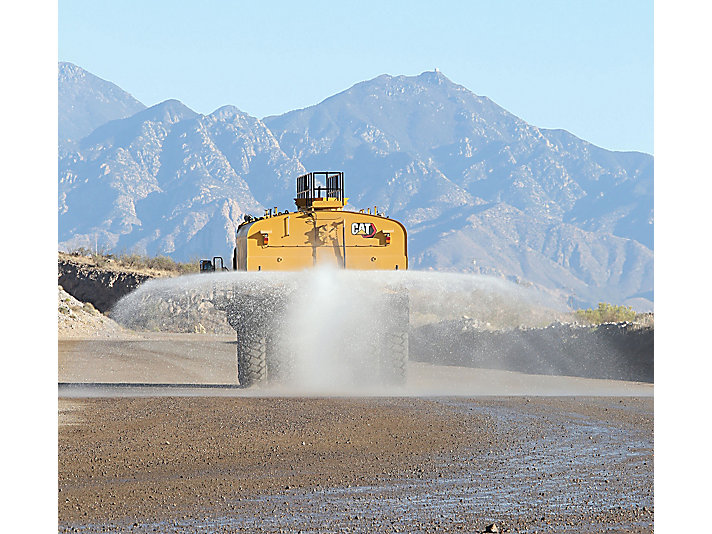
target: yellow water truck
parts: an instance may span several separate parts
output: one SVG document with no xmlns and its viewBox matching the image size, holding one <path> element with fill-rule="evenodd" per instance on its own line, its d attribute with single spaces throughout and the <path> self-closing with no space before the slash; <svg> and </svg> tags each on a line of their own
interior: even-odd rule
<svg viewBox="0 0 712 534">
<path fill-rule="evenodd" d="M 297 211 L 278 211 L 276 207 L 265 211 L 262 217 L 245 216 L 245 221 L 236 229 L 236 245 L 233 250 L 232 269 L 236 271 L 299 271 L 317 266 L 330 266 L 341 269 L 360 270 L 406 270 L 408 266 L 406 229 L 401 223 L 378 212 L 377 207 L 353 211 L 345 210 L 348 200 L 344 195 L 344 172 L 309 172 L 298 177 L 295 202 Z M 237 355 L 238 379 L 241 385 L 248 386 L 267 380 L 281 380 L 287 374 L 284 355 L 275 356 L 273 336 L 280 331 L 279 322 L 284 315 L 286 293 L 283 287 L 278 291 L 265 287 L 248 291 L 236 286 L 229 296 L 214 299 L 215 305 L 226 311 L 230 323 L 237 332 Z M 392 383 L 402 383 L 405 379 L 408 354 L 408 298 L 406 289 L 391 286 L 384 288 L 382 303 L 386 308 L 387 320 L 380 325 L 381 335 L 374 362 L 379 379 Z M 216 257 L 211 260 L 200 260 L 200 272 L 224 270 L 222 258 Z"/>
<path fill-rule="evenodd" d="M 247 217 L 236 231 L 236 245 L 233 256 L 233 269 L 245 271 L 295 271 L 318 265 L 329 265 L 339 268 L 361 270 L 392 270 L 407 269 L 407 232 L 402 224 L 377 212 L 377 208 L 357 211 L 345 211 L 348 200 L 344 195 L 343 172 L 313 172 L 298 177 L 295 202 L 298 210 L 280 212 L 275 208 L 266 211 L 263 217 L 255 218 Z"/>
</svg>

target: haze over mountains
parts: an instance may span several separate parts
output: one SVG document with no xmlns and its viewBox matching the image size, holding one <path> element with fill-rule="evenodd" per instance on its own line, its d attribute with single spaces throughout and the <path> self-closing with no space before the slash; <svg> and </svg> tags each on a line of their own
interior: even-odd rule
<svg viewBox="0 0 712 534">
<path fill-rule="evenodd" d="M 372 206 L 405 223 L 409 231 L 410 268 L 482 273 L 536 285 L 574 306 L 591 305 L 601 301 L 631 304 L 641 310 L 653 308 L 653 157 L 643 153 L 605 151 L 562 130 L 545 130 L 526 123 L 488 99 L 459 86 L 437 71 L 409 77 L 384 75 L 360 83 L 311 107 L 260 120 L 229 105 L 205 116 L 172 99 L 147 108 L 123 90 L 70 64 L 60 63 L 59 248 L 66 251 L 82 246 L 116 252 L 127 251 L 169 255 L 180 261 L 231 253 L 235 229 L 246 213 L 260 216 L 265 208 L 293 209 L 295 176 L 310 170 L 343 170 L 352 210 Z"/>
</svg>

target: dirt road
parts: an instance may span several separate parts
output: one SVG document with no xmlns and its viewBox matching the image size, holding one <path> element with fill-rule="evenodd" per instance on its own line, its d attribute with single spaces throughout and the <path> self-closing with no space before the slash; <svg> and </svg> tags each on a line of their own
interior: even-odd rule
<svg viewBox="0 0 712 534">
<path fill-rule="evenodd" d="M 532 375 L 415 363 L 410 365 L 408 386 L 386 398 L 358 388 L 340 395 L 306 395 L 297 388 L 286 390 L 120 388 L 59 389 L 59 531 L 212 532 L 266 531 L 387 532 L 447 531 L 482 532 L 492 523 L 509 532 L 653 532 L 653 401 L 651 384 Z M 234 343 L 218 336 L 144 334 L 109 340 L 59 341 L 59 382 L 225 383 L 234 380 Z"/>
<path fill-rule="evenodd" d="M 115 335 L 110 338 L 59 339 L 58 377 L 60 383 L 124 383 L 237 384 L 234 336 L 194 334 L 132 333 L 128 335 Z M 221 393 L 233 396 L 309 396 L 320 395 L 418 396 L 547 395 L 566 395 L 589 396 L 609 395 L 628 396 L 653 396 L 653 384 L 548 375 L 533 375 L 495 369 L 481 369 L 410 362 L 407 385 L 397 388 L 352 382 L 347 377 L 336 383 L 328 382 L 314 385 L 294 384 L 272 388 L 226 391 Z M 60 396 L 133 395 L 161 395 L 196 394 L 193 390 L 140 389 L 79 389 L 75 387 L 60 390 Z M 212 395 L 222 394 L 213 390 Z"/>
<path fill-rule="evenodd" d="M 59 464 L 59 530 L 101 531 L 105 527 L 151 532 L 260 531 L 339 531 L 347 526 L 356 531 L 481 531 L 491 522 L 512 531 L 581 532 L 652 532 L 653 514 L 652 398 L 590 398 L 375 398 L 351 399 L 168 397 L 156 398 L 60 399 Z"/>
</svg>

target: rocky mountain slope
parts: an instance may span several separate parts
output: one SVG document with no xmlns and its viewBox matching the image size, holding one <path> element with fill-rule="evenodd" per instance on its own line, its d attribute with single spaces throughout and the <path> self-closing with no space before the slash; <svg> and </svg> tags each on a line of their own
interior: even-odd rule
<svg viewBox="0 0 712 534">
<path fill-rule="evenodd" d="M 146 106 L 114 84 L 104 80 L 71 63 L 59 62 L 58 94 L 59 130 L 59 151 L 72 149 L 77 141 L 89 134 L 96 128 L 109 121 L 128 117 L 146 108 Z"/>
<path fill-rule="evenodd" d="M 486 98 L 476 95 L 437 72 L 426 72 L 417 77 L 383 76 L 359 84 L 312 107 L 265 119 L 284 151 L 298 158 L 309 169 L 329 165 L 344 169 L 359 188 L 352 194 L 357 204 L 378 205 L 409 227 L 412 267 L 479 272 L 532 282 L 570 297 L 571 302 L 591 302 L 602 299 L 620 300 L 622 294 L 644 307 L 652 295 L 653 195 L 652 156 L 638 153 L 619 153 L 600 149 L 564 131 L 542 130 L 523 121 Z"/>
<path fill-rule="evenodd" d="M 486 273 L 536 285 L 573 305 L 592 304 L 600 300 L 632 304 L 641 311 L 653 307 L 653 157 L 647 154 L 614 152 L 598 148 L 562 130 L 545 130 L 526 123 L 485 97 L 478 96 L 436 71 L 411 77 L 386 75 L 361 83 L 314 106 L 261 121 L 228 105 L 209 115 L 199 115 L 177 101 L 171 100 L 97 127 L 59 160 L 59 249 L 85 247 L 168 255 L 183 261 L 213 254 L 229 255 L 235 229 L 245 213 L 259 214 L 267 207 L 291 208 L 295 176 L 307 170 L 344 170 L 352 208 L 375 206 L 408 225 L 411 268 Z"/>
<path fill-rule="evenodd" d="M 224 254 L 233 247 L 235 229 L 246 213 L 261 213 L 266 205 L 271 205 L 275 193 L 282 193 L 295 176 L 305 171 L 300 163 L 282 152 L 271 133 L 262 122 L 228 105 L 207 116 L 199 115 L 176 100 L 168 100 L 125 119 L 110 122 L 98 128 L 80 142 L 78 150 L 70 156 L 60 159 L 59 194 L 60 248 L 70 249 L 82 246 L 93 248 L 97 241 L 106 251 L 133 251 L 149 255 L 166 254 L 181 260 L 194 259 L 207 254 Z"/>
</svg>

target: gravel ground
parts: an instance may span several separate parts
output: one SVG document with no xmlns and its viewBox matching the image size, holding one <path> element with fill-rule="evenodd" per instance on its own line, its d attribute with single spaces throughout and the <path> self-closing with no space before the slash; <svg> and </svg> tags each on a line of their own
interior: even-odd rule
<svg viewBox="0 0 712 534">
<path fill-rule="evenodd" d="M 59 398 L 59 531 L 216 532 L 262 531 L 343 532 L 485 531 L 490 524 L 509 532 L 653 532 L 653 399 L 649 397 L 587 397 L 281 398 L 207 397 Z"/>
<path fill-rule="evenodd" d="M 125 331 L 110 338 L 58 339 L 58 382 L 75 384 L 88 383 L 237 384 L 235 356 L 235 337 L 203 334 L 155 333 Z M 503 395 L 653 396 L 653 385 L 648 383 L 518 373 L 504 370 L 438 365 L 421 362 L 409 362 L 407 385 L 398 388 L 364 384 L 346 377 L 318 385 L 291 383 L 284 386 L 221 391 L 211 393 L 233 396 L 415 396 L 419 397 Z M 74 387 L 60 390 L 60 396 L 151 396 L 205 394 L 205 392 L 173 389 L 116 389 L 91 387 L 83 390 Z"/>
</svg>

